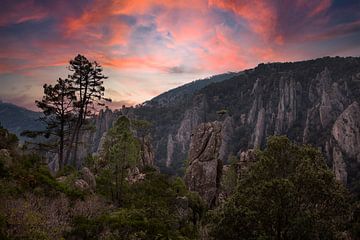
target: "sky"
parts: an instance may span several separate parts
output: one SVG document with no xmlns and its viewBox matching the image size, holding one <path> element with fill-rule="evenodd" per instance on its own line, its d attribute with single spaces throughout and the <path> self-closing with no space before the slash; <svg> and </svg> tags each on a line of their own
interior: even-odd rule
<svg viewBox="0 0 360 240">
<path fill-rule="evenodd" d="M 109 77 L 105 82 L 106 96 L 112 98 L 111 108 L 141 103 L 165 91 L 194 80 L 229 71 L 239 71 L 254 67 L 260 63 L 293 61 L 310 59 L 326 56 L 360 56 L 360 0 L 354 0 L 115 0 L 0 0 L 0 99 L 31 109 L 36 110 L 34 101 L 42 96 L 42 84 L 53 83 L 60 77 L 66 77 L 69 72 L 67 68 L 69 61 L 79 53 L 102 65 L 105 75 Z"/>
</svg>

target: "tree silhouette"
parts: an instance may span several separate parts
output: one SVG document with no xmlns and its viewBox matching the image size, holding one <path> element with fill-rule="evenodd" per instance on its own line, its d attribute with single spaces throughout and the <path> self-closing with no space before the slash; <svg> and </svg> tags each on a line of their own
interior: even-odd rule
<svg viewBox="0 0 360 240">
<path fill-rule="evenodd" d="M 43 86 L 44 92 L 43 98 L 39 101 L 35 101 L 37 106 L 41 109 L 44 115 L 39 119 L 45 123 L 46 128 L 45 130 L 36 132 L 26 131 L 22 134 L 31 137 L 35 137 L 39 135 L 43 135 L 47 138 L 57 139 L 54 145 L 58 150 L 59 161 L 59 165 L 60 169 L 64 166 L 64 156 L 65 142 L 66 138 L 70 135 L 71 130 L 70 126 L 74 116 L 73 111 L 73 104 L 76 99 L 75 94 L 70 81 L 67 79 L 63 79 L 59 78 L 54 86 L 46 84 Z"/>
<path fill-rule="evenodd" d="M 103 106 L 105 101 L 110 101 L 112 100 L 104 97 L 104 93 L 105 89 L 103 85 L 103 80 L 108 78 L 102 74 L 103 68 L 96 62 L 90 62 L 86 57 L 79 54 L 72 60 L 70 62 L 69 70 L 74 73 L 68 76 L 69 79 L 76 96 L 76 101 L 74 101 L 74 106 L 76 117 L 76 121 L 73 133 L 70 141 L 70 145 L 67 152 L 67 159 L 69 160 L 71 152 L 73 151 L 72 159 L 72 163 L 76 164 L 80 133 L 83 127 L 87 122 L 87 118 L 96 112 L 96 105 Z"/>
</svg>

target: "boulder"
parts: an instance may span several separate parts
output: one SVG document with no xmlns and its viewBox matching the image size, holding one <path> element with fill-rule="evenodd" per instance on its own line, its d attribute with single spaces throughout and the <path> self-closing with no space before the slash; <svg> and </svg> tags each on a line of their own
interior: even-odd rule
<svg viewBox="0 0 360 240">
<path fill-rule="evenodd" d="M 133 184 L 144 180 L 146 176 L 146 174 L 140 172 L 139 168 L 138 167 L 135 167 L 127 169 L 127 177 L 124 179 L 130 183 L 128 184 Z"/>
<path fill-rule="evenodd" d="M 88 183 L 89 187 L 93 190 L 95 190 L 96 186 L 96 180 L 94 175 L 90 170 L 89 168 L 85 167 L 83 167 L 80 171 L 81 178 Z"/>
<path fill-rule="evenodd" d="M 77 179 L 76 181 L 75 179 L 74 186 L 74 187 L 81 191 L 86 191 L 90 190 L 90 186 L 89 185 L 85 180 L 81 179 Z"/>
</svg>

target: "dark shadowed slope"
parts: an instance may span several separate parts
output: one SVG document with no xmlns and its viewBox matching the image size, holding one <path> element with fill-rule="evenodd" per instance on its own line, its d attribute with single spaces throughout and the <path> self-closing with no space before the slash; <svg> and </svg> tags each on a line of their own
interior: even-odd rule
<svg viewBox="0 0 360 240">
<path fill-rule="evenodd" d="M 205 79 L 200 79 L 170 90 L 159 95 L 155 97 L 149 101 L 145 102 L 145 105 L 153 105 L 164 106 L 177 104 L 182 101 L 186 98 L 192 97 L 193 94 L 205 87 L 213 83 L 221 82 L 231 78 L 242 74 L 242 72 L 235 73 L 233 72 L 229 72 L 223 74 L 215 75 Z"/>
<path fill-rule="evenodd" d="M 24 138 L 20 137 L 21 132 L 25 130 L 38 130 L 42 128 L 42 123 L 36 120 L 41 116 L 41 113 L 32 111 L 9 103 L 0 102 L 0 122 L 3 127 L 7 129 L 11 132 L 14 133 L 23 140 Z"/>
</svg>

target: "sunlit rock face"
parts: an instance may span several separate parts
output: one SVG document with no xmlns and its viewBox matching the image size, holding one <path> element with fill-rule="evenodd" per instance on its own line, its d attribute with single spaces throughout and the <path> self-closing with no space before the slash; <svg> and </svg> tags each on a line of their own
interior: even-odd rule
<svg viewBox="0 0 360 240">
<path fill-rule="evenodd" d="M 201 198 L 211 207 L 215 205 L 219 191 L 220 180 L 222 168 L 222 163 L 219 157 L 219 151 L 221 144 L 221 122 L 212 122 L 210 123 L 205 123 L 201 124 L 194 130 L 191 141 L 190 147 L 188 168 L 187 168 L 185 176 L 185 182 L 189 190 L 192 191 L 198 192 Z"/>
</svg>

